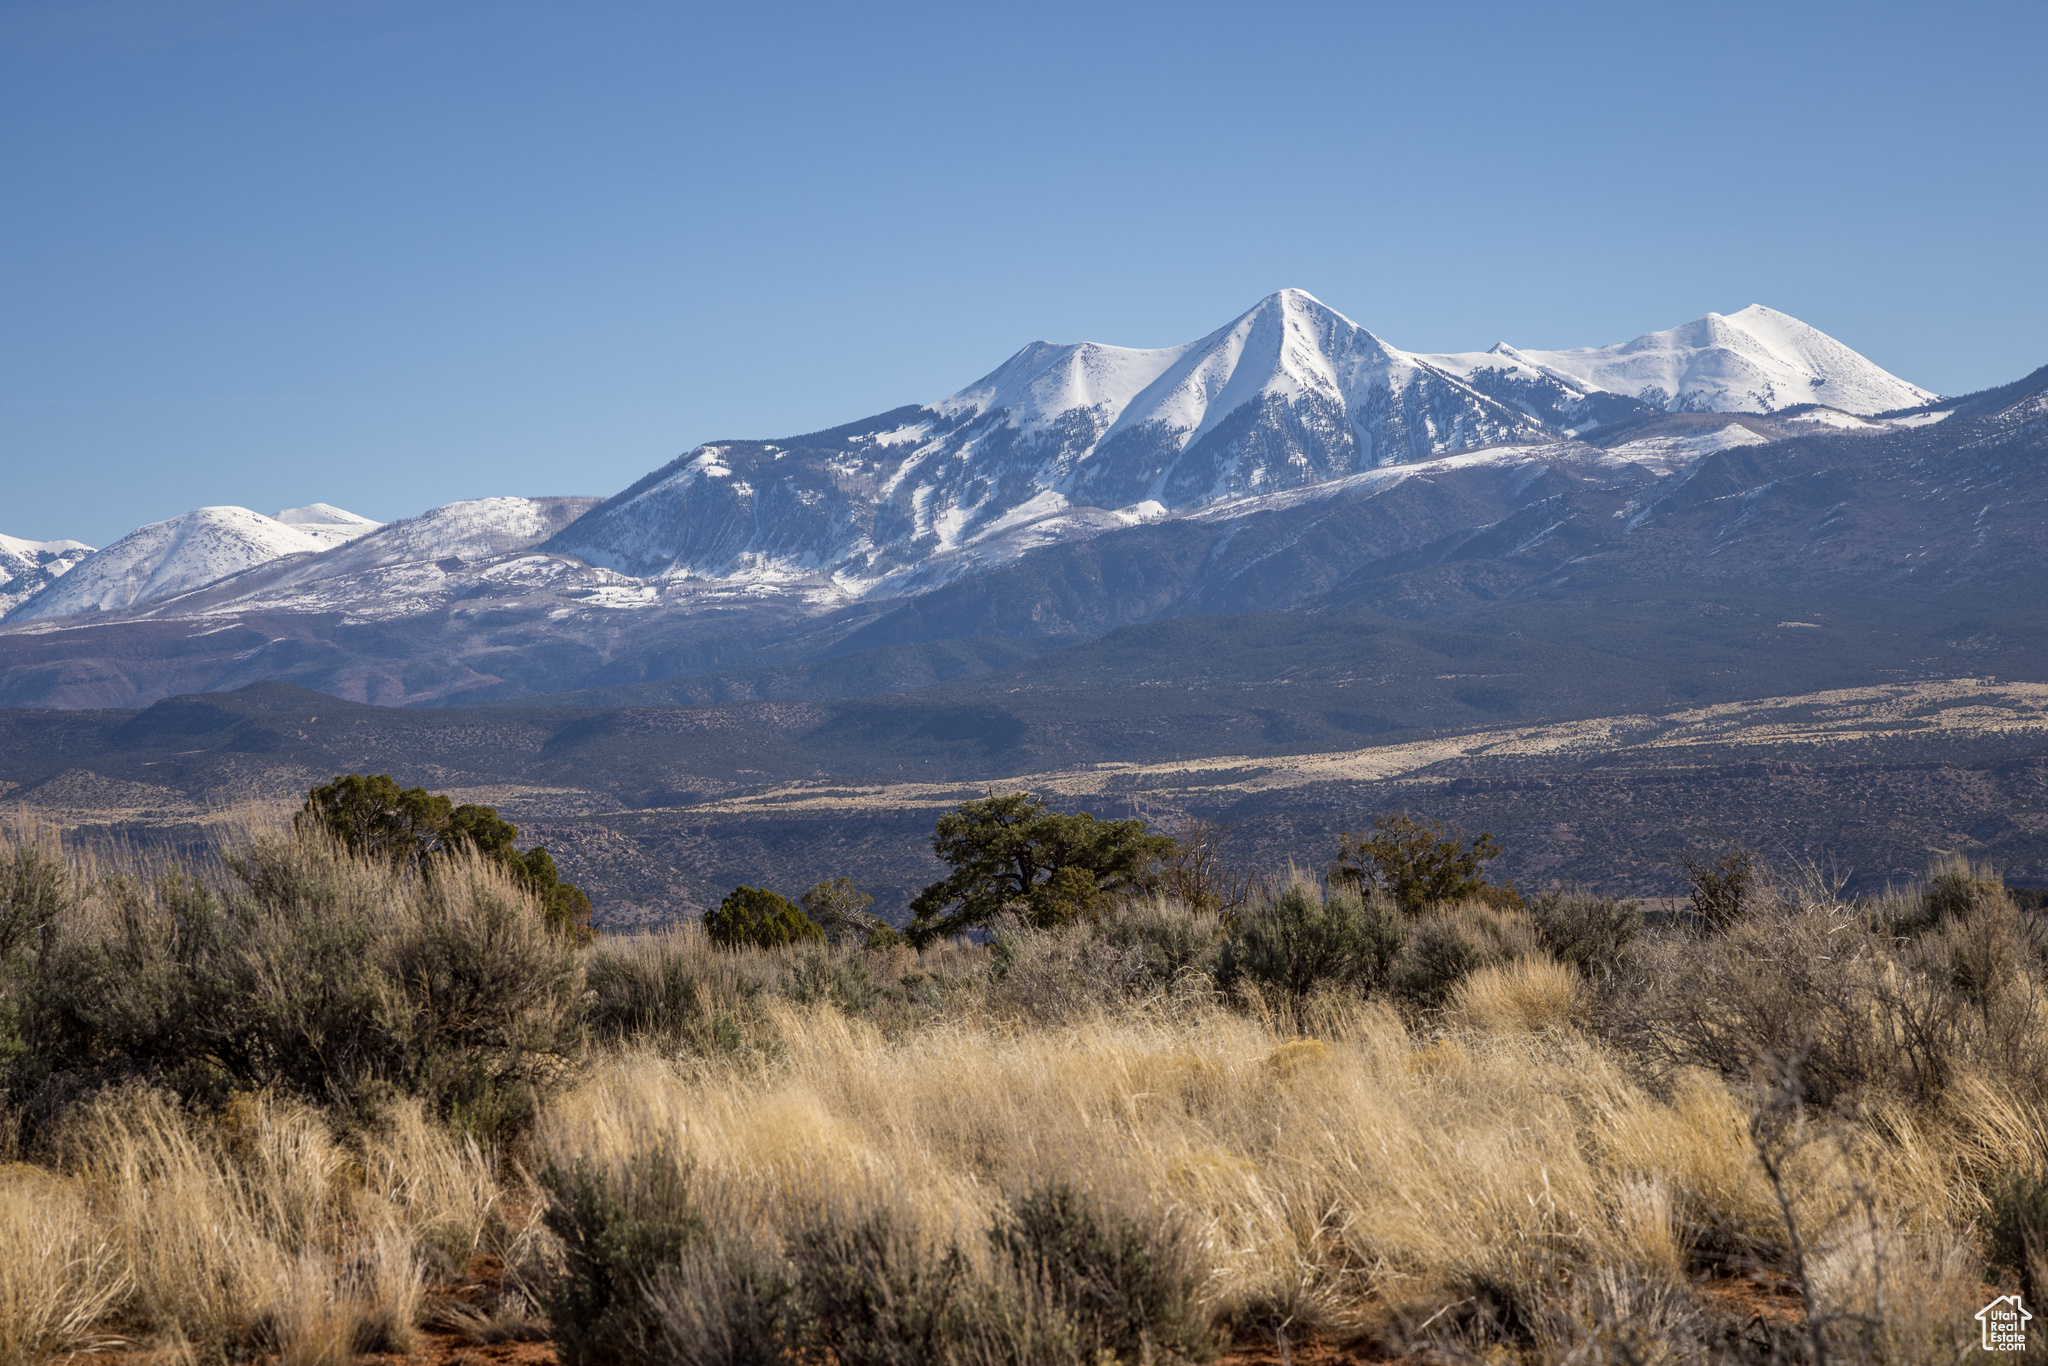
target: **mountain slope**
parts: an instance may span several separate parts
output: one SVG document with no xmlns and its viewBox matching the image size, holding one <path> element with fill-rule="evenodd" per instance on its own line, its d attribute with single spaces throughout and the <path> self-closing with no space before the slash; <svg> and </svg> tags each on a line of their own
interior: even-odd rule
<svg viewBox="0 0 2048 1366">
<path fill-rule="evenodd" d="M 1811 407 L 1774 416 L 1660 413 L 1569 441 L 1483 448 L 1169 514 L 1118 520 L 1092 534 L 1015 546 L 921 592 L 850 600 L 808 584 L 639 581 L 536 546 L 472 558 L 440 553 L 459 545 L 506 548 L 575 516 L 578 500 L 547 500 L 518 536 L 485 499 L 381 530 L 336 551 L 272 562 L 168 602 L 96 618 L 24 622 L 0 632 L 0 706 L 124 706 L 277 677 L 357 700 L 427 706 L 656 682 L 737 670 L 780 670 L 779 694 L 850 695 L 844 681 L 807 668 L 799 686 L 789 668 L 852 652 L 877 691 L 987 667 L 933 648 L 938 642 L 1006 639 L 1048 645 L 1128 624 L 1198 614 L 1347 604 L 1417 620 L 1441 620 L 1483 606 L 1649 580 L 1913 595 L 2032 593 L 2047 549 L 2033 393 L 2015 393 L 1996 411 L 1878 422 Z M 1083 519 L 1074 509 L 1036 525 Z"/>
<path fill-rule="evenodd" d="M 2038 437 L 2026 386 L 1869 417 L 1808 400 L 1763 413 L 1667 412 L 1664 403 L 1779 402 L 1786 384 L 1866 408 L 1890 378 L 1803 324 L 1756 308 L 1603 350 L 1648 356 L 1678 388 L 1654 404 L 1595 385 L 1639 380 L 1624 361 L 1559 368 L 1560 352 L 1421 357 L 1401 351 L 1301 292 L 1288 290 L 1193 343 L 1155 350 L 1038 342 L 950 397 L 788 440 L 720 442 L 697 448 L 609 500 L 478 498 L 383 527 L 321 504 L 262 518 L 244 509 L 201 510 L 207 536 L 146 527 L 17 611 L 0 640 L 0 701 L 47 706 L 126 705 L 273 677 L 380 704 L 435 705 L 766 669 L 779 689 L 857 687 L 810 667 L 852 653 L 877 686 L 978 671 L 1004 651 L 936 649 L 947 640 L 1049 642 L 1164 617 L 1310 605 L 1331 595 L 1418 620 L 1552 591 L 1577 575 L 1779 575 L 1794 583 L 1896 582 L 1902 569 L 1868 548 L 1914 527 L 1906 582 L 1991 583 L 2020 570 L 2021 530 L 2003 509 L 2028 507 L 2031 464 L 2008 453 Z M 1772 392 L 1741 386 L 1725 358 L 1746 347 L 1769 362 Z M 1841 507 L 1809 524 L 1783 502 L 1792 487 Z M 1960 525 L 1941 498 L 1984 494 Z M 1931 484 L 1931 521 L 1911 504 Z"/>
<path fill-rule="evenodd" d="M 495 497 L 449 503 L 415 517 L 372 527 L 309 559 L 290 561 L 213 587 L 191 606 L 215 614 L 260 605 L 264 610 L 345 611 L 368 617 L 412 614 L 438 604 L 451 594 L 476 588 L 479 574 L 502 581 L 591 575 L 580 566 L 553 562 L 507 566 L 502 562 L 546 540 L 596 503 L 596 499 Z"/>
</svg>

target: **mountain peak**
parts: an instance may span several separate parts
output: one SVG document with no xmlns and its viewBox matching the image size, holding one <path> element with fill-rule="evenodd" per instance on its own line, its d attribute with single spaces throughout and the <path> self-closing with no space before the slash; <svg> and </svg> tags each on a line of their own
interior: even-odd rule
<svg viewBox="0 0 2048 1366">
<path fill-rule="evenodd" d="M 1266 296 L 1254 308 L 1272 305 L 1284 308 L 1317 310 L 1333 313 L 1337 312 L 1308 291 L 1295 287 L 1284 287 Z"/>
<path fill-rule="evenodd" d="M 61 539 L 45 541 L 33 541 L 0 534 L 0 554 L 26 556 L 40 553 L 91 552 L 93 548 L 75 540 Z"/>
<path fill-rule="evenodd" d="M 32 541 L 0 534 L 0 617 L 44 590 L 92 553 L 92 547 L 73 540 Z"/>
<path fill-rule="evenodd" d="M 300 507 L 284 509 L 273 515 L 273 520 L 289 525 L 307 526 L 313 525 L 360 526 L 366 529 L 382 525 L 372 520 L 323 502 L 317 502 Z"/>
<path fill-rule="evenodd" d="M 323 502 L 317 502 L 302 507 L 283 509 L 272 519 L 320 542 L 323 548 L 341 545 L 379 528 L 383 524 Z"/>
<path fill-rule="evenodd" d="M 1754 302 L 1729 315 L 1710 312 L 1690 322 L 1614 345 L 1551 351 L 1520 350 L 1516 355 L 1528 364 L 1592 388 L 1630 397 L 1670 411 L 1769 412 L 1815 402 L 1862 416 L 1927 402 L 1934 395 L 1893 375 L 1830 336 L 1792 316 Z"/>
</svg>

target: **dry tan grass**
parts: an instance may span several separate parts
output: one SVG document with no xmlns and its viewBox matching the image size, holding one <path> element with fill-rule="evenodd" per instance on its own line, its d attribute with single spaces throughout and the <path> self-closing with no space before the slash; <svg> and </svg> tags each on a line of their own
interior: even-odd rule
<svg viewBox="0 0 2048 1366">
<path fill-rule="evenodd" d="M 415 1106 L 402 1106 L 353 1153 L 336 1143 L 317 1114 L 301 1106 L 242 1096 L 219 1117 L 197 1118 L 158 1093 L 136 1090 L 109 1095 L 84 1108 L 62 1134 L 55 1171 L 17 1164 L 0 1172 L 0 1366 L 25 1365 L 89 1343 L 95 1331 L 114 1321 L 143 1339 L 180 1345 L 244 1341 L 267 1344 L 296 1366 L 345 1362 L 362 1350 L 404 1351 L 415 1345 L 429 1269 L 446 1272 L 486 1246 L 502 1190 L 476 1145 L 424 1120 Z"/>
<path fill-rule="evenodd" d="M 91 1218 L 82 1191 L 60 1177 L 23 1163 L 0 1167 L 0 1366 L 27 1366 L 94 1345 L 108 1335 L 100 1331 L 104 1320 L 129 1288 L 116 1250 Z"/>
<path fill-rule="evenodd" d="M 944 1240 L 981 1227 L 1003 1193 L 1051 1176 L 1078 1182 L 1111 1207 L 1180 1217 L 1198 1230 L 1211 1269 L 1205 1298 L 1221 1316 L 1341 1329 L 1420 1321 L 1483 1286 L 1561 1306 L 1604 1276 L 1603 1313 L 1655 1317 L 1686 1297 L 1690 1261 L 1702 1238 L 1762 1248 L 1782 1240 L 1782 1224 L 1749 1137 L 1749 1102 L 1714 1079 L 1689 1075 L 1667 1099 L 1648 1094 L 1596 1047 L 1562 1027 L 1570 993 L 1540 967 L 1505 971 L 1465 995 L 1466 1031 L 1425 1043 L 1383 1006 L 1330 1011 L 1320 1040 L 1289 1039 L 1239 1013 L 1124 1015 L 1057 1030 L 961 1024 L 891 1041 L 831 1011 L 782 1010 L 775 1021 L 783 1065 L 712 1073 L 640 1052 L 610 1058 L 549 1110 L 540 1142 L 556 1158 L 618 1165 L 658 1145 L 693 1156 L 701 1181 L 766 1230 L 791 1229 L 821 1206 L 904 1205 L 927 1235 Z M 1950 1335 L 1975 1286 L 1947 1201 L 1953 1186 L 1817 1131 L 1793 1144 L 1789 1159 L 1807 1242 L 1822 1249 L 1821 1283 L 1844 1310 L 1865 1305 L 1851 1289 L 1869 1281 L 1857 1231 L 1880 1221 L 1885 1284 L 1917 1285 L 1920 1317 Z M 1574 1316 L 1562 1311 L 1551 1329 L 1564 1351 Z"/>
<path fill-rule="evenodd" d="M 1208 1269 L 1203 1299 L 1219 1317 L 1305 1329 L 1400 1331 L 1493 1295 L 1537 1307 L 1532 1360 L 1626 1341 L 1641 1360 L 1683 1360 L 1690 1280 L 1704 1246 L 1775 1246 L 1784 1230 L 1750 1138 L 1750 1099 L 1699 1073 L 1654 1096 L 1558 1017 L 1560 994 L 1549 973 L 1510 970 L 1462 994 L 1457 1030 L 1428 1038 L 1383 1005 L 1321 1005 L 1312 1039 L 1215 1007 L 1155 1009 L 1050 1029 L 989 1017 L 890 1036 L 828 1008 L 770 1007 L 774 1059 L 719 1067 L 633 1050 L 605 1055 L 543 1115 L 541 1154 L 620 1167 L 657 1145 L 691 1158 L 701 1199 L 722 1229 L 752 1228 L 764 1243 L 809 1221 L 887 1208 L 919 1235 L 986 1255 L 981 1232 L 1005 1196 L 1050 1178 L 1074 1182 L 1110 1208 L 1191 1228 Z M 487 1247 L 501 1193 L 483 1153 L 404 1109 L 354 1153 L 337 1145 L 310 1110 L 246 1097 L 215 1119 L 197 1119 L 150 1092 L 128 1092 L 89 1106 L 66 1132 L 61 1173 L 15 1166 L 0 1173 L 0 1295 L 8 1296 L 7 1366 L 47 1359 L 115 1320 L 164 1341 L 198 1343 L 263 1327 L 286 1362 L 325 1366 L 369 1344 L 409 1347 L 427 1272 Z M 2039 1127 L 1980 1078 L 1969 1096 L 1987 1121 L 1973 1136 L 1896 1112 L 1851 1132 L 1814 1126 L 1783 1145 L 1816 1291 L 1831 1313 L 1871 1315 L 1885 1325 L 1873 1359 L 1919 1360 L 1947 1347 L 1975 1308 L 1980 1272 L 1967 1241 L 1973 1173 L 2039 1147 Z"/>
<path fill-rule="evenodd" d="M 1508 1033 L 1568 1028 L 1580 987 L 1580 977 L 1572 968 L 1538 955 L 1527 955 L 1505 963 L 1482 966 L 1465 977 L 1454 991 L 1451 1002 L 1451 1015 L 1468 1026 L 1492 1033 Z"/>
</svg>

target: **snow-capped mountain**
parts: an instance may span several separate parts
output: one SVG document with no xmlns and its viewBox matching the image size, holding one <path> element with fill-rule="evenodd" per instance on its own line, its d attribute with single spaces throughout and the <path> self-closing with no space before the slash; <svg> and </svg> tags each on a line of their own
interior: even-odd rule
<svg viewBox="0 0 2048 1366">
<path fill-rule="evenodd" d="M 13 607 L 9 622 L 41 621 L 101 610 L 183 615 L 270 610 L 388 620 L 464 603 L 557 602 L 563 612 L 604 614 L 607 608 L 724 611 L 778 594 L 799 614 L 927 591 L 1043 549 L 1159 520 L 1337 485 L 1385 470 L 1437 478 L 1460 453 L 1547 449 L 1546 460 L 1605 469 L 1617 459 L 1660 476 L 1714 451 L 1792 436 L 1793 424 L 1877 432 L 1897 424 L 1856 415 L 1923 406 L 1903 422 L 1943 421 L 1927 395 L 1803 323 L 1759 306 L 1597 349 L 1420 355 L 1402 351 L 1298 289 L 1272 294 L 1222 328 L 1182 346 L 1152 349 L 1032 342 L 984 378 L 940 399 L 798 438 L 702 445 L 608 500 L 491 498 L 460 502 L 387 527 L 322 503 L 263 517 L 244 508 L 207 508 L 137 530 Z"/>
<path fill-rule="evenodd" d="M 30 541 L 0 534 L 0 616 L 47 587 L 92 553 L 94 548 L 72 540 Z"/>
<path fill-rule="evenodd" d="M 780 695 L 779 689 L 891 687 L 910 677 L 955 677 L 989 658 L 982 639 L 1064 641 L 1174 616 L 1335 605 L 1430 621 L 1499 604 L 1648 581 L 1872 594 L 1903 603 L 1934 591 L 1995 602 L 2033 592 L 2048 550 L 2040 444 L 2048 432 L 2048 369 L 2001 388 L 1869 419 L 1810 404 L 1771 415 L 1651 412 L 1570 438 L 1476 448 L 1169 511 L 1156 501 L 1115 510 L 1070 506 L 935 553 L 863 594 L 816 573 L 789 580 L 629 578 L 534 542 L 572 523 L 594 499 L 493 499 L 453 505 L 319 554 L 280 557 L 178 596 L 111 613 L 19 622 L 0 630 L 0 706 L 135 707 L 178 692 L 215 691 L 273 678 L 380 705 L 438 705 L 715 675 L 727 681 L 646 695 L 697 701 Z M 795 442 L 772 443 L 786 458 L 901 425 L 918 410 Z"/>
<path fill-rule="evenodd" d="M 67 573 L 9 611 L 7 621 L 31 621 L 98 611 L 122 610 L 184 594 L 228 576 L 286 556 L 314 555 L 375 528 L 378 524 L 323 505 L 287 511 L 308 520 L 295 525 L 232 505 L 207 507 L 140 528 L 103 549 L 85 556 Z"/>
<path fill-rule="evenodd" d="M 869 593 L 930 559 L 1079 508 L 1178 510 L 1221 498 L 1309 485 L 1380 466 L 1477 446 L 1542 441 L 1551 433 L 1532 416 L 1408 355 L 1299 290 L 1282 290 L 1212 334 L 1182 346 L 1149 350 L 1087 344 L 1032 343 L 977 383 L 933 403 L 790 441 L 717 443 L 690 453 L 611 500 L 549 547 L 640 577 L 789 580 L 822 573 L 848 593 Z"/>
<path fill-rule="evenodd" d="M 1419 355 L 1402 352 L 1299 289 L 1272 294 L 1223 328 L 1178 348 L 1134 349 L 1091 343 L 1032 343 L 983 379 L 937 401 L 791 440 L 720 442 L 687 453 L 583 518 L 546 547 L 625 574 L 660 581 L 818 582 L 856 598 L 920 589 L 949 574 L 1013 557 L 1013 549 L 1095 534 L 1138 518 L 1323 482 L 1475 448 L 1543 442 L 1666 411 L 1767 413 L 1817 403 L 1866 414 L 1923 403 L 1930 397 L 1796 319 L 1756 306 L 1600 349 Z"/>
<path fill-rule="evenodd" d="M 1869 415 L 1928 403 L 1937 396 L 1892 375 L 1833 338 L 1790 316 L 1754 303 L 1729 316 L 1712 313 L 1677 327 L 1608 346 L 1546 351 L 1519 349 L 1503 343 L 1486 352 L 1425 356 L 1420 359 L 1490 394 L 1566 397 L 1602 393 L 1633 399 L 1670 412 L 1773 412 L 1805 404 L 1821 404 L 1853 414 Z"/>
</svg>

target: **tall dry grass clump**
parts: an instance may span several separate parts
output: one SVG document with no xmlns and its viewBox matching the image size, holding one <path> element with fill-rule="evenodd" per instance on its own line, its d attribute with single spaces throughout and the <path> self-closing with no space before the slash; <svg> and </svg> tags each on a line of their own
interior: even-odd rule
<svg viewBox="0 0 2048 1366">
<path fill-rule="evenodd" d="M 105 1342 L 107 1320 L 129 1288 L 121 1258 L 105 1230 L 94 1223 L 82 1192 L 59 1176 L 18 1162 L 0 1168 L 0 1366 L 29 1366 Z"/>
<path fill-rule="evenodd" d="M 0 1283 L 12 1300 L 67 1285 L 72 1324 L 53 1318 L 39 1349 L 44 1357 L 91 1334 L 186 1346 L 203 1353 L 276 1352 L 293 1361 L 344 1360 L 361 1351 L 404 1351 L 415 1343 L 429 1269 L 442 1273 L 483 1247 L 491 1235 L 499 1184 L 475 1144 L 421 1118 L 416 1101 L 400 1105 L 390 1126 L 354 1148 L 338 1142 L 325 1118 L 301 1104 L 242 1095 L 214 1115 L 197 1113 L 163 1091 L 132 1087 L 106 1091 L 70 1113 L 50 1142 L 49 1167 L 0 1186 L 0 1217 L 10 1255 L 41 1248 L 40 1257 L 8 1258 Z"/>
<path fill-rule="evenodd" d="M 820 1227 L 860 1227 L 880 1218 L 911 1245 L 957 1252 L 965 1278 L 1000 1288 L 1015 1276 L 990 1237 L 1023 1204 L 1064 1182 L 1081 1202 L 1162 1242 L 1185 1238 L 1201 1315 L 1245 1333 L 1377 1332 L 1392 1343 L 1422 1332 L 1482 1346 L 1504 1334 L 1536 1350 L 1565 1352 L 1586 1341 L 1588 1321 L 1569 1304 L 1589 1284 L 1606 1285 L 1604 1331 L 1677 1342 L 1692 1331 L 1691 1258 L 1702 1240 L 1768 1251 L 1782 1238 L 1769 1187 L 1755 1164 L 1741 1099 L 1703 1080 L 1662 1101 L 1638 1088 L 1591 1044 L 1519 1034 L 1421 1041 L 1385 1006 L 1326 1012 L 1322 1039 L 1289 1038 L 1234 1012 L 1110 1019 L 1054 1030 L 962 1025 L 892 1044 L 835 1011 L 792 1010 L 777 1019 L 785 1065 L 716 1080 L 652 1055 L 621 1056 L 564 1096 L 542 1123 L 541 1144 L 561 1169 L 619 1192 L 641 1188 L 656 1154 L 690 1159 L 689 1183 L 710 1227 L 745 1230 L 746 1245 L 785 1259 Z M 1799 1155 L 1810 1212 L 1851 1189 L 1845 1167 L 1825 1153 Z M 733 1254 L 706 1246 L 675 1266 Z"/>
<path fill-rule="evenodd" d="M 799 1352 L 822 1341 L 804 1268 L 821 1229 L 888 1229 L 880 1285 L 962 1285 L 921 1331 L 951 1333 L 941 1359 L 974 1360 L 996 1305 L 1019 1342 L 1079 1342 L 1067 1301 L 1030 1293 L 999 1231 L 1051 1189 L 1197 1269 L 1188 1313 L 1242 1337 L 1315 1331 L 1376 1336 L 1386 1349 L 1515 1350 L 1531 1360 L 1749 1360 L 1828 1349 L 1837 1359 L 1919 1361 L 1966 1343 L 1985 1274 L 1977 1232 L 1987 1177 L 2027 1158 L 2038 1127 L 2024 1013 L 2038 966 L 2021 921 L 1937 915 L 1909 942 L 1884 929 L 1891 911 L 1766 899 L 1720 935 L 1645 935 L 1636 907 L 1586 896 L 1548 896 L 1525 908 L 1480 903 L 1407 916 L 1297 880 L 1231 924 L 1140 906 L 1127 921 L 1053 931 L 1001 926 L 981 979 L 963 978 L 954 1007 L 908 1032 L 842 998 L 762 983 L 742 1012 L 753 1049 L 708 1067 L 701 1055 L 623 1048 L 549 1109 L 538 1142 L 583 1207 L 632 1207 L 658 1162 L 670 1173 L 663 1294 L 609 1311 L 653 1357 L 734 1361 L 735 1322 Z M 1756 1275 L 1804 1288 L 1812 1322 L 1746 1321 L 1700 1295 L 1698 1280 Z M 1893 1012 L 1976 1021 L 1933 1039 L 1913 1037 Z M 1913 1078 L 1934 1065 L 1961 1090 L 1938 1097 Z M 1855 1074 L 1884 1085 L 1813 1085 L 1811 1077 Z"/>
</svg>

